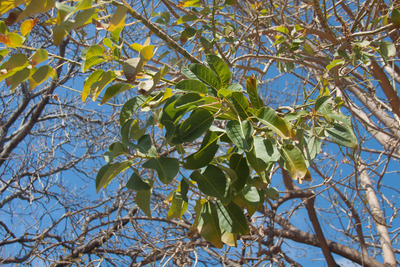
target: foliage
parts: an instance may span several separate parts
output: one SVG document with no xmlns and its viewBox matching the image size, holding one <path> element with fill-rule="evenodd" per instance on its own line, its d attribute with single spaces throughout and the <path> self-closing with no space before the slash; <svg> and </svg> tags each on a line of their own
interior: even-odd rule
<svg viewBox="0 0 400 267">
<path fill-rule="evenodd" d="M 368 250 L 374 247 L 362 232 L 359 212 L 375 223 L 385 264 L 395 265 L 394 248 L 383 240 L 390 239 L 377 197 L 388 200 L 380 191 L 380 183 L 393 158 L 398 159 L 397 147 L 400 110 L 400 101 L 394 86 L 399 85 L 398 48 L 399 10 L 382 1 L 373 14 L 365 4 L 330 3 L 315 1 L 310 4 L 288 1 L 282 3 L 223 1 L 162 1 L 163 8 L 154 7 L 151 12 L 142 7 L 122 1 L 105 2 L 88 0 L 58 2 L 43 0 L 7 1 L 0 4 L 0 14 L 9 16 L 0 23 L 0 42 L 4 44 L 0 54 L 0 79 L 13 92 L 21 87 L 32 93 L 47 82 L 55 88 L 63 83 L 61 67 L 64 63 L 79 68 L 84 80 L 81 96 L 83 102 L 96 101 L 105 106 L 123 101 L 119 116 L 120 132 L 103 156 L 106 163 L 98 171 L 95 185 L 98 193 L 118 182 L 112 181 L 122 174 L 131 177 L 122 185 L 135 192 L 136 204 L 147 217 L 151 218 L 158 203 L 151 200 L 163 193 L 168 207 L 162 219 L 187 223 L 188 237 L 198 234 L 219 249 L 224 245 L 246 247 L 236 241 L 268 237 L 263 245 L 267 247 L 266 258 L 272 261 L 281 237 L 320 247 L 329 266 L 335 263 L 332 252 L 367 266 L 377 266 L 377 261 Z M 326 196 L 335 208 L 338 197 L 351 212 L 345 217 L 359 226 L 344 240 L 358 240 L 360 246 L 348 251 L 325 238 L 313 204 L 318 194 Z M 277 213 L 278 208 L 290 199 L 300 199 L 312 224 L 311 239 L 299 241 L 299 229 L 290 228 L 290 218 L 297 208 L 293 205 L 287 219 Z M 70 42 L 78 44 L 79 50 L 73 59 L 64 54 L 56 55 L 30 39 L 30 35 L 39 26 L 52 32 L 52 46 L 65 50 Z M 276 80 L 284 76 L 300 84 L 297 92 L 287 94 L 280 90 L 268 92 L 267 73 L 272 65 L 278 71 L 270 71 Z M 339 161 L 328 155 L 327 150 L 337 150 L 344 164 L 351 163 L 352 171 L 345 164 L 341 167 L 348 175 L 344 182 L 336 177 Z M 150 32 L 151 37 L 133 41 L 131 27 L 137 23 Z M 257 235 L 255 230 L 260 214 L 265 220 L 269 218 L 267 233 Z M 365 153 L 376 153 L 387 158 L 370 160 Z M 374 190 L 370 177 L 382 171 Z M 387 202 L 394 220 L 397 210 L 392 202 Z M 371 138 L 382 145 L 378 150 L 369 142 Z M 11 152 L 9 148 L 1 158 L 7 158 Z M 185 219 L 185 212 L 193 215 L 191 220 Z M 138 94 L 126 100 L 132 90 Z M 292 263 L 288 256 L 278 256 L 286 261 Z M 355 177 L 355 188 L 350 177 Z M 268 97 L 277 99 L 274 104 Z"/>
</svg>

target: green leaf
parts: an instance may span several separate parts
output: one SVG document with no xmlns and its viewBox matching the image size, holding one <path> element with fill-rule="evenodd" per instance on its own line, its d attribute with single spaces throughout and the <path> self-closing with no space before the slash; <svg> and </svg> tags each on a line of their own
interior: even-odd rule
<svg viewBox="0 0 400 267">
<path fill-rule="evenodd" d="M 298 147 L 291 145 L 287 144 L 281 147 L 283 148 L 280 151 L 282 157 L 284 161 L 284 167 L 290 174 L 293 180 L 295 180 L 301 183 L 302 180 L 305 179 L 308 170 L 307 169 L 306 162 L 303 155 Z"/>
<path fill-rule="evenodd" d="M 307 43 L 303 43 L 303 48 L 307 55 L 312 56 L 314 56 L 315 52 L 313 48 Z"/>
<path fill-rule="evenodd" d="M 43 49 L 38 49 L 32 56 L 31 63 L 34 67 L 35 66 L 40 63 L 48 59 L 48 54 L 47 50 Z"/>
<path fill-rule="evenodd" d="M 59 45 L 63 42 L 64 38 L 69 32 L 70 28 L 69 30 L 68 24 L 64 24 L 64 23 L 60 25 L 54 25 L 53 30 L 53 41 L 54 45 L 58 46 Z"/>
<path fill-rule="evenodd" d="M 179 140 L 178 143 L 189 142 L 193 141 L 198 138 L 206 131 L 207 131 L 212 124 L 214 120 L 213 114 L 211 112 L 201 109 L 195 109 L 192 113 L 180 126 L 178 131 L 178 135 L 177 139 Z"/>
<path fill-rule="evenodd" d="M 221 230 L 236 234 L 243 235 L 247 234 L 250 230 L 247 223 L 247 220 L 241 209 L 234 202 L 230 202 L 229 204 L 225 206 L 221 202 L 217 201 L 216 206 L 219 222 Z"/>
<path fill-rule="evenodd" d="M 256 187 L 248 185 L 246 185 L 243 189 L 241 193 L 242 193 L 242 197 L 246 206 L 249 216 L 251 216 L 261 207 L 263 202 L 264 202 L 264 198 L 260 196 L 260 194 Z"/>
<path fill-rule="evenodd" d="M 209 196 L 216 197 L 221 201 L 226 204 L 230 201 L 229 182 L 222 170 L 217 167 L 213 165 L 208 165 L 203 173 L 196 171 L 191 174 L 190 178 L 196 182 L 197 182 L 199 188 L 201 192 Z"/>
<path fill-rule="evenodd" d="M 271 187 L 267 188 L 265 192 L 266 192 L 266 196 L 271 199 L 274 200 L 278 200 L 279 198 L 279 194 L 278 190 L 274 187 Z"/>
<path fill-rule="evenodd" d="M 10 56 L 10 58 L 6 62 L 1 65 L 0 70 L 1 70 L 5 69 L 7 72 L 7 74 L 11 72 L 15 72 L 23 69 L 29 65 L 29 62 L 26 55 L 24 54 L 14 54 Z M 3 78 L 5 76 L 5 75 L 0 76 Z"/>
<path fill-rule="evenodd" d="M 142 105 L 146 101 L 147 97 L 145 96 L 139 95 L 141 96 L 137 96 L 127 101 L 124 105 L 121 110 L 120 117 L 120 125 L 122 126 Z"/>
<path fill-rule="evenodd" d="M 328 95 L 329 96 L 322 96 L 317 99 L 315 103 L 315 111 L 317 111 L 322 107 L 324 107 L 327 103 L 331 103 L 330 102 L 332 98 L 332 97 Z"/>
<path fill-rule="evenodd" d="M 175 88 L 180 90 L 192 92 L 207 93 L 207 89 L 206 85 L 202 82 L 198 80 L 190 79 L 186 79 L 188 80 L 183 80 L 179 82 L 175 85 Z"/>
<path fill-rule="evenodd" d="M 199 79 L 208 85 L 212 88 L 217 91 L 221 88 L 221 84 L 216 73 L 209 68 L 201 64 L 190 64 L 188 67 L 191 72 Z"/>
<path fill-rule="evenodd" d="M 382 41 L 380 45 L 380 52 L 382 55 L 383 56 L 387 58 L 388 57 L 392 57 L 396 56 L 397 51 L 395 46 L 392 42 L 388 41 Z"/>
<path fill-rule="evenodd" d="M 100 80 L 96 81 L 91 87 L 90 93 L 93 101 L 95 101 L 101 92 L 104 87 L 111 82 L 116 78 L 116 75 L 114 71 L 109 70 L 102 75 L 101 76 Z"/>
<path fill-rule="evenodd" d="M 219 57 L 215 55 L 211 54 L 207 54 L 209 55 L 206 55 L 206 61 L 210 67 L 217 75 L 222 86 L 225 87 L 228 85 L 231 79 L 231 72 L 229 68 L 225 62 Z"/>
<path fill-rule="evenodd" d="M 182 197 L 180 192 L 174 192 L 174 194 L 172 200 L 171 206 L 167 214 L 167 219 L 171 219 L 176 218 L 180 219 L 186 210 L 188 206 L 188 203 L 184 201 Z"/>
<path fill-rule="evenodd" d="M 180 39 L 181 44 L 185 44 L 190 38 L 194 37 L 197 31 L 196 29 L 192 28 L 185 28 L 182 32 L 179 39 Z"/>
<path fill-rule="evenodd" d="M 229 168 L 235 171 L 236 173 L 237 178 L 232 185 L 235 189 L 238 192 L 243 189 L 243 188 L 247 182 L 250 176 L 250 171 L 246 158 L 243 154 L 239 154 L 235 153 L 230 156 L 229 161 Z"/>
<path fill-rule="evenodd" d="M 353 132 L 351 128 L 347 126 L 341 125 L 337 123 L 332 123 L 333 127 L 326 128 L 326 132 L 328 136 L 332 139 L 332 141 L 339 145 L 352 148 L 357 148 L 358 144 L 357 139 Z"/>
<path fill-rule="evenodd" d="M 150 200 L 151 198 L 151 190 L 141 190 L 136 193 L 136 203 L 141 210 L 150 218 L 152 217 L 151 214 Z"/>
<path fill-rule="evenodd" d="M 276 147 L 270 140 L 257 136 L 254 139 L 254 146 L 252 150 L 246 153 L 247 157 L 247 160 L 253 169 L 259 174 L 260 174 L 268 167 L 270 163 L 276 162 L 280 157 L 280 155 Z"/>
<path fill-rule="evenodd" d="M 162 116 L 161 114 L 160 122 L 165 125 L 167 120 L 173 123 L 179 122 L 177 121 L 188 112 L 196 108 L 199 104 L 205 103 L 202 97 L 196 93 L 189 93 L 184 95 L 176 95 L 176 94 L 169 98 L 164 106 Z"/>
<path fill-rule="evenodd" d="M 126 185 L 127 188 L 133 190 L 138 191 L 145 190 L 149 190 L 151 189 L 151 185 L 142 180 L 138 173 L 138 172 L 135 168 L 134 171 L 131 176 Z"/>
<path fill-rule="evenodd" d="M 250 151 L 252 149 L 253 145 L 253 136 L 252 138 L 253 131 L 253 127 L 251 122 L 246 120 L 241 122 L 237 121 L 229 121 L 226 125 L 226 133 L 231 140 L 237 147 L 246 151 Z"/>
<path fill-rule="evenodd" d="M 123 162 L 119 162 L 108 164 L 102 167 L 99 171 L 96 178 L 96 186 L 97 194 L 101 188 L 105 188 L 112 180 L 114 178 L 119 174 L 131 166 L 133 164 L 129 161 L 125 161 Z"/>
<path fill-rule="evenodd" d="M 123 72 L 127 80 L 131 83 L 135 82 L 136 78 L 136 76 L 141 70 L 145 63 L 144 62 L 141 58 L 132 58 L 124 61 L 122 66 Z"/>
<path fill-rule="evenodd" d="M 258 90 L 257 82 L 256 78 L 252 77 L 249 77 L 246 81 L 246 89 L 250 99 L 250 101 L 252 105 L 255 109 L 259 109 L 259 108 L 263 107 L 263 102 L 261 98 L 259 97 Z"/>
<path fill-rule="evenodd" d="M 281 138 L 286 139 L 291 135 L 291 131 L 290 124 L 280 117 L 277 114 L 274 110 L 268 107 L 265 107 L 260 109 L 256 116 L 257 116 L 258 119 L 270 129 L 280 136 Z"/>
<path fill-rule="evenodd" d="M 197 229 L 202 237 L 212 244 L 218 248 L 222 248 L 223 244 L 221 240 L 221 231 L 219 225 L 219 221 L 217 211 L 214 203 L 210 202 L 206 202 L 202 207 L 197 225 Z"/>
<path fill-rule="evenodd" d="M 317 137 L 313 135 L 307 141 L 306 151 L 307 159 L 309 163 L 310 166 L 312 162 L 312 160 L 314 160 L 316 156 L 320 153 L 321 149 L 321 142 Z"/>
<path fill-rule="evenodd" d="M 291 35 L 289 34 L 289 30 L 284 26 L 278 26 L 275 30 L 285 34 L 285 35 L 289 35 L 287 36 Z"/>
<path fill-rule="evenodd" d="M 75 5 L 75 9 L 76 11 L 83 10 L 87 9 L 92 7 L 92 0 L 80 0 L 76 6 Z"/>
<path fill-rule="evenodd" d="M 342 65 L 346 62 L 345 61 L 341 59 L 335 59 L 337 60 L 332 60 L 334 61 L 330 62 L 330 64 L 326 66 L 327 71 L 328 71 L 337 66 Z"/>
<path fill-rule="evenodd" d="M 27 18 L 40 13 L 45 12 L 50 9 L 54 7 L 55 1 L 53 0 L 31 0 L 29 4 L 25 7 L 19 16 L 16 22 L 19 22 Z"/>
<path fill-rule="evenodd" d="M 119 5 L 112 16 L 109 23 L 111 25 L 106 30 L 111 32 L 118 28 L 122 26 L 125 26 L 125 20 L 126 14 L 128 9 L 124 6 L 123 5 Z"/>
<path fill-rule="evenodd" d="M 117 156 L 125 154 L 127 151 L 127 147 L 123 144 L 119 142 L 115 142 L 109 146 L 109 151 L 105 152 L 105 153 L 103 156 L 103 157 L 107 163 L 111 163 Z"/>
<path fill-rule="evenodd" d="M 188 15 L 184 15 L 178 19 L 176 23 L 177 25 L 191 21 L 194 21 L 198 19 L 198 17 L 196 15 L 192 14 L 186 14 Z"/>
<path fill-rule="evenodd" d="M 171 183 L 174 178 L 178 173 L 179 169 L 179 160 L 175 158 L 170 158 L 163 157 L 159 158 L 152 158 L 147 161 L 142 165 L 143 167 L 148 169 L 152 169 L 156 171 L 161 182 L 165 184 L 167 184 Z"/>
<path fill-rule="evenodd" d="M 60 2 L 56 1 L 55 4 L 55 6 L 57 10 L 57 24 L 59 25 L 63 22 L 67 20 L 72 14 L 75 10 L 75 7 L 69 5 L 61 4 Z"/>
<path fill-rule="evenodd" d="M 37 70 L 33 73 L 29 80 L 29 89 L 32 90 L 39 85 L 45 81 L 50 77 L 54 79 L 57 75 L 55 69 L 54 70 L 51 66 L 45 65 L 43 66 L 42 66 Z"/>
<path fill-rule="evenodd" d="M 91 57 L 86 59 L 83 66 L 83 70 L 82 71 L 84 72 L 94 66 L 102 63 L 105 62 L 104 56 L 102 55 L 97 56 Z"/>
<path fill-rule="evenodd" d="M 75 29 L 80 28 L 90 23 L 92 23 L 93 19 L 97 20 L 98 18 L 98 11 L 94 9 L 86 9 L 76 14 L 74 24 L 73 22 L 72 28 Z"/>
<path fill-rule="evenodd" d="M 396 9 L 395 9 L 392 11 L 391 18 L 393 24 L 396 28 L 400 28 L 400 10 Z"/>
<path fill-rule="evenodd" d="M 231 97 L 230 99 L 235 108 L 239 115 L 242 119 L 246 119 L 250 116 L 249 115 L 248 111 L 249 103 L 246 97 L 240 92 L 233 92 Z"/>
<path fill-rule="evenodd" d="M 82 92 L 82 102 L 86 102 L 85 101 L 92 89 L 92 87 L 101 77 L 104 73 L 105 71 L 101 69 L 94 71 L 87 79 L 84 84 L 84 86 Z"/>
<path fill-rule="evenodd" d="M 120 83 L 109 86 L 107 89 L 101 101 L 101 105 L 105 103 L 118 94 L 128 90 L 132 88 L 133 86 L 130 84 L 123 83 Z"/>
<path fill-rule="evenodd" d="M 28 68 L 24 68 L 24 69 L 17 71 L 11 78 L 11 85 L 10 90 L 12 91 L 19 85 L 23 82 L 28 79 L 31 73 L 31 70 Z"/>
<path fill-rule="evenodd" d="M 198 169 L 206 166 L 211 162 L 219 148 L 219 135 L 214 132 L 207 132 L 202 142 L 202 144 L 200 148 L 197 152 L 190 155 L 184 160 L 186 161 L 183 165 L 184 168 L 189 169 Z"/>
</svg>

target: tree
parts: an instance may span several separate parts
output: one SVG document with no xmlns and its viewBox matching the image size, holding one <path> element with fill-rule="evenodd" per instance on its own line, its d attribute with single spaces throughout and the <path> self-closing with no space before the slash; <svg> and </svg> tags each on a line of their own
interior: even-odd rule
<svg viewBox="0 0 400 267">
<path fill-rule="evenodd" d="M 63 119 L 60 115 L 50 117 L 42 115 L 53 91 L 72 77 L 86 77 L 82 91 L 82 100 L 89 98 L 102 104 L 123 104 L 118 119 L 121 131 L 85 132 L 86 143 L 111 137 L 110 147 L 104 155 L 106 163 L 97 173 L 96 190 L 106 197 L 102 203 L 113 203 L 106 212 L 100 212 L 95 203 L 89 208 L 94 211 L 78 224 L 81 228 L 77 238 L 71 235 L 75 230 L 71 222 L 63 235 L 48 235 L 45 243 L 38 233 L 30 242 L 36 242 L 35 248 L 14 262 L 36 261 L 44 255 L 60 266 L 78 258 L 86 264 L 104 260 L 140 265 L 171 260 L 178 264 L 214 259 L 229 265 L 255 265 L 269 261 L 279 266 L 285 262 L 298 266 L 301 259 L 291 255 L 290 247 L 295 244 L 319 247 L 328 266 L 337 266 L 341 257 L 364 266 L 396 265 L 398 225 L 397 212 L 398 192 L 395 179 L 396 169 L 400 103 L 395 87 L 399 85 L 399 18 L 398 2 L 312 2 L 188 1 L 176 2 L 164 0 L 159 3 L 95 2 L 87 0 L 64 3 L 36 0 L 18 9 L 26 1 L 1 3 L 0 14 L 8 14 L 1 27 L 0 41 L 6 46 L 1 52 L 3 64 L 0 69 L 5 84 L 23 96 L 44 97 L 24 118 L 20 115 L 29 103 L 24 104 L 14 114 L 5 116 L 1 162 L 16 162 L 11 153 L 26 138 L 33 126 L 43 122 L 43 128 L 49 127 L 42 118 Z M 136 223 L 143 220 L 161 224 L 160 231 L 146 237 Z M 3 245 L 28 242 L 19 238 L 3 223 L 5 234 Z M 72 109 L 78 118 L 92 129 L 96 123 L 103 125 L 105 119 L 93 120 L 81 114 L 80 109 Z M 33 38 L 36 30 L 43 37 L 43 31 L 52 32 L 52 42 Z M 9 129 L 18 118 L 27 128 Z M 5 174 L 15 181 L 21 178 L 2 166 Z M 131 177 L 127 180 L 111 181 L 121 173 Z M 51 82 L 41 90 L 34 89 L 49 78 Z M 96 154 L 91 151 L 79 158 L 79 162 Z M 111 219 L 103 223 L 101 218 L 115 211 Z M 50 229 L 61 231 L 56 219 Z M 140 252 L 132 247 L 137 242 L 142 243 Z M 51 251 L 62 245 L 66 253 Z M 224 250 L 220 258 L 212 246 Z M 48 48 L 60 50 L 59 54 L 46 52 Z M 102 230 L 92 237 L 89 230 Z M 73 218 L 70 213 L 65 213 L 61 218 Z M 79 146 L 79 137 L 70 143 Z M 60 170 L 76 166 L 64 164 Z M 6 191 L 11 182 L 3 181 Z M 133 90 L 139 94 L 129 100 Z M 20 187 L 15 194 L 28 191 Z M 70 66 L 68 71 L 60 69 L 65 65 Z M 55 190 L 42 196 L 60 193 Z M 133 222 L 133 228 L 126 227 L 129 221 Z M 231 250 L 222 244 L 238 247 Z M 202 250 L 200 256 L 192 247 Z M 86 206 L 76 214 L 89 210 Z M 122 239 L 111 239 L 112 234 Z M 75 84 L 83 83 L 77 78 Z"/>
</svg>

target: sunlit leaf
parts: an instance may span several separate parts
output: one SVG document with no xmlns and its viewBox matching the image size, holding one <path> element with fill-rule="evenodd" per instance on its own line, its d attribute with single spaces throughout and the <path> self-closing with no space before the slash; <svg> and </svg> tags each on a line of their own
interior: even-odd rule
<svg viewBox="0 0 400 267">
<path fill-rule="evenodd" d="M 237 147 L 246 151 L 250 151 L 252 149 L 253 145 L 253 136 L 252 138 L 253 131 L 253 127 L 251 122 L 246 120 L 240 122 L 235 120 L 236 121 L 229 121 L 226 125 L 226 133 L 231 140 Z"/>
<path fill-rule="evenodd" d="M 63 22 L 67 20 L 73 13 L 75 11 L 75 7 L 68 5 L 63 4 L 57 1 L 55 2 L 55 6 L 57 9 L 57 24 L 59 25 Z"/>
<path fill-rule="evenodd" d="M 295 180 L 301 183 L 301 182 L 305 177 L 307 173 L 307 169 L 306 162 L 303 155 L 299 149 L 298 147 L 291 145 L 287 145 L 289 144 L 283 146 L 280 150 L 281 155 L 284 161 L 284 167 L 290 174 L 293 180 Z"/>
<path fill-rule="evenodd" d="M 84 84 L 83 90 L 82 93 L 82 102 L 86 102 L 85 101 L 91 91 L 92 86 L 99 80 L 104 73 L 105 71 L 100 69 L 95 71 L 87 78 L 87 79 Z"/>
<path fill-rule="evenodd" d="M 125 25 L 125 20 L 127 9 L 125 6 L 121 5 L 119 5 L 112 16 L 109 23 L 110 25 L 108 29 L 106 30 L 110 31 L 114 31 L 117 28 Z"/>
<path fill-rule="evenodd" d="M 284 119 L 278 116 L 274 110 L 268 107 L 263 107 L 265 108 L 260 109 L 258 113 L 257 114 L 257 118 L 270 129 L 280 136 L 281 137 L 285 139 L 289 137 L 291 134 L 290 124 L 286 123 Z"/>
<path fill-rule="evenodd" d="M 42 66 L 37 70 L 35 71 L 29 80 L 29 89 L 32 90 L 39 85 L 48 79 L 49 77 L 54 78 L 56 77 L 56 71 L 51 66 L 45 65 L 43 66 Z"/>
<path fill-rule="evenodd" d="M 146 45 L 148 46 L 144 46 L 140 51 L 140 57 L 143 61 L 147 62 L 146 61 L 152 60 L 151 59 L 153 56 L 154 45 Z"/>
<path fill-rule="evenodd" d="M 107 89 L 101 101 L 101 105 L 105 103 L 118 94 L 128 90 L 132 88 L 133 86 L 130 84 L 123 83 L 120 83 L 109 86 Z"/>
<path fill-rule="evenodd" d="M 211 69 L 216 73 L 222 86 L 226 87 L 229 83 L 231 78 L 231 72 L 228 66 L 222 59 L 217 56 L 212 54 L 208 54 L 207 56 L 206 54 L 206 60 Z"/>
<path fill-rule="evenodd" d="M 275 162 L 279 159 L 280 155 L 276 147 L 270 140 L 261 137 L 258 136 L 254 137 L 254 146 L 252 150 L 246 153 L 248 162 L 255 171 L 260 174 L 268 167 L 270 162 L 271 163 Z"/>
<path fill-rule="evenodd" d="M 32 19 L 28 20 L 25 20 L 25 21 L 21 23 L 20 30 L 20 31 L 23 37 L 24 36 L 25 36 L 30 33 L 31 29 L 35 26 L 36 22 L 36 20 Z"/>
<path fill-rule="evenodd" d="M 98 18 L 98 11 L 97 11 L 94 9 L 86 9 L 76 14 L 74 22 L 72 26 L 73 29 L 77 29 L 82 27 L 85 25 L 92 23 L 92 20 Z"/>
<path fill-rule="evenodd" d="M 147 97 L 145 96 L 139 95 L 141 96 L 137 96 L 127 101 L 122 108 L 120 114 L 120 125 L 122 126 L 142 105 L 146 101 Z"/>
<path fill-rule="evenodd" d="M 100 79 L 93 84 L 92 84 L 90 92 L 91 96 L 93 101 L 95 101 L 101 92 L 104 87 L 111 82 L 116 78 L 116 75 L 114 71 L 110 71 L 110 70 L 101 75 Z"/>
<path fill-rule="evenodd" d="M 48 54 L 47 50 L 43 49 L 38 49 L 32 56 L 31 63 L 34 67 L 35 66 L 40 63 L 48 59 Z"/>
<path fill-rule="evenodd" d="M 104 188 L 119 174 L 124 171 L 132 165 L 132 163 L 128 161 L 123 161 L 125 162 L 119 162 L 108 164 L 102 167 L 99 171 L 96 178 L 96 189 L 98 193 L 101 188 Z"/>
<path fill-rule="evenodd" d="M 218 91 L 221 88 L 221 84 L 215 72 L 213 71 L 209 68 L 201 64 L 190 64 L 188 67 L 191 72 L 199 79 L 214 89 Z"/>
<path fill-rule="evenodd" d="M 231 95 L 230 99 L 235 108 L 239 115 L 242 119 L 247 119 L 250 115 L 248 111 L 249 105 L 249 103 L 246 97 L 240 92 L 233 92 Z"/>
<path fill-rule="evenodd" d="M 352 148 L 357 148 L 358 146 L 357 138 L 355 136 L 351 128 L 347 126 L 342 125 L 335 123 L 333 123 L 333 127 L 326 128 L 326 132 L 328 136 L 332 139 L 332 141 L 339 145 Z"/>
<path fill-rule="evenodd" d="M 2 15 L 9 11 L 10 10 L 29 1 L 30 0 L 4 0 L 0 1 L 0 15 Z"/>
<path fill-rule="evenodd" d="M 171 219 L 176 218 L 180 219 L 186 210 L 188 206 L 188 203 L 184 201 L 182 197 L 180 192 L 174 192 L 173 198 L 172 199 L 171 206 L 167 214 L 167 219 Z"/>
<path fill-rule="evenodd" d="M 263 102 L 261 98 L 259 97 L 258 90 L 257 82 L 256 78 L 252 77 L 249 77 L 246 81 L 246 89 L 249 96 L 250 101 L 253 107 L 257 109 L 263 107 Z"/>
</svg>

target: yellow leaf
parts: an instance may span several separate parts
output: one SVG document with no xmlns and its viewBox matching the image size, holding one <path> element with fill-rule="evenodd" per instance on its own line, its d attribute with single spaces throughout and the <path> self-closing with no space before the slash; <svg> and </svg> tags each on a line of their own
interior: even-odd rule
<svg viewBox="0 0 400 267">
<path fill-rule="evenodd" d="M 1 0 L 0 3 L 0 15 L 2 15 L 9 11 L 9 10 L 14 8 L 20 5 L 29 1 L 30 0 Z"/>
<path fill-rule="evenodd" d="M 154 45 L 150 45 L 143 47 L 143 48 L 140 52 L 140 56 L 143 60 L 148 61 L 153 57 L 153 53 Z"/>
<path fill-rule="evenodd" d="M 30 33 L 30 32 L 35 25 L 38 20 L 39 19 L 31 19 L 23 22 L 20 27 L 20 31 L 23 36 L 25 36 Z"/>
<path fill-rule="evenodd" d="M 130 47 L 138 52 L 140 52 L 142 50 L 143 46 L 137 43 L 133 43 L 135 44 L 131 44 Z"/>
</svg>

